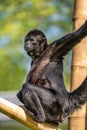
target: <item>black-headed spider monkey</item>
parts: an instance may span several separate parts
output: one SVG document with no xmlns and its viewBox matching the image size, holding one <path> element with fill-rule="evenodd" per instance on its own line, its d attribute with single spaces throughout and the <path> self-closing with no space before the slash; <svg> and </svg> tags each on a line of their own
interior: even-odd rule
<svg viewBox="0 0 87 130">
<path fill-rule="evenodd" d="M 48 46 L 47 45 L 47 41 L 45 36 L 42 31 L 37 30 L 33 30 L 28 33 L 25 38 L 25 42 L 24 47 L 28 55 L 32 57 L 32 64 L 31 69 L 26 79 L 26 81 L 22 88 L 17 95 L 20 101 L 24 104 L 32 118 L 39 122 L 50 122 L 55 123 L 62 122 L 64 118 L 68 116 L 81 107 L 87 100 L 87 77 L 80 86 L 74 91 L 70 93 L 67 91 L 64 83 L 63 72 L 63 61 L 64 55 L 83 39 L 87 34 L 87 20 L 78 30 L 67 35 L 53 42 Z"/>
</svg>

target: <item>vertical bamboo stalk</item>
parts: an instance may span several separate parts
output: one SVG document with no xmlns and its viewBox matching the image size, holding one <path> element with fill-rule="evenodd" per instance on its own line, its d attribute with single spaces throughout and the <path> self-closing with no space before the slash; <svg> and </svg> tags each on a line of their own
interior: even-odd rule
<svg viewBox="0 0 87 130">
<path fill-rule="evenodd" d="M 87 37 L 85 38 L 81 41 L 81 43 L 74 47 L 73 52 L 72 65 L 72 69 L 71 84 L 71 91 L 72 91 L 78 87 L 82 82 L 86 76 L 87 74 Z M 86 121 L 86 105 L 83 105 L 81 109 L 75 112 L 74 113 L 69 119 L 69 130 L 87 130 Z M 78 29 L 80 25 L 81 26 L 86 19 L 87 21 L 87 0 L 74 0 L 75 4 L 74 12 L 74 16 L 73 20 L 74 24 L 74 30 Z"/>
</svg>

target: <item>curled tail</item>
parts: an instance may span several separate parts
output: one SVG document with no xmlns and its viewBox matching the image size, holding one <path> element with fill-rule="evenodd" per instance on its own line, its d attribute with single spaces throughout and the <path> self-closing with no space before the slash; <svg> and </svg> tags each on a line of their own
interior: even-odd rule
<svg viewBox="0 0 87 130">
<path fill-rule="evenodd" d="M 87 77 L 86 77 L 82 84 L 81 84 L 79 88 L 78 88 L 74 91 L 69 94 L 69 100 L 68 98 L 69 104 L 69 108 L 68 108 L 71 114 L 72 113 L 76 110 L 76 109 L 81 108 L 82 105 L 85 104 L 86 100 L 87 102 Z"/>
</svg>

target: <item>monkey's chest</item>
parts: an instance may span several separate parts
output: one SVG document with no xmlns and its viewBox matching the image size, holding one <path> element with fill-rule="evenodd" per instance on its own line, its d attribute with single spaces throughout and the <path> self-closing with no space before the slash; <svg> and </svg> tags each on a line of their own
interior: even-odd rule
<svg viewBox="0 0 87 130">
<path fill-rule="evenodd" d="M 51 86 L 51 81 L 53 78 L 54 74 L 57 75 L 56 73 L 57 73 L 56 69 L 58 69 L 57 63 L 56 62 L 52 62 L 50 63 L 46 66 L 45 66 L 40 75 L 40 77 L 37 82 L 37 85 L 41 87 L 48 88 L 52 87 Z"/>
</svg>

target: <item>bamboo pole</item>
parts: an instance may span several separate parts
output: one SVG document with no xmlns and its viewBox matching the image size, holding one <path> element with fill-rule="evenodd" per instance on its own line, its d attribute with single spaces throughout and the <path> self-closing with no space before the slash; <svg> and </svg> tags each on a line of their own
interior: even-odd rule
<svg viewBox="0 0 87 130">
<path fill-rule="evenodd" d="M 60 129 L 48 123 L 39 123 L 35 121 L 31 118 L 27 112 L 27 110 L 22 107 L 16 105 L 0 97 L 0 112 L 1 112 L 11 118 L 19 122 L 32 129 L 33 130 L 60 130 Z"/>
<path fill-rule="evenodd" d="M 85 78 L 87 74 L 87 37 L 85 37 L 81 42 L 81 43 L 74 47 L 73 52 L 72 65 L 72 69 L 71 84 L 71 91 L 75 90 L 82 82 Z M 69 119 L 69 130 L 87 130 L 86 121 L 86 105 L 83 105 L 81 109 L 75 112 L 74 113 Z M 78 29 L 83 23 L 87 18 L 87 0 L 76 0 L 74 1 L 75 3 L 73 23 L 74 21 L 74 30 Z"/>
</svg>

